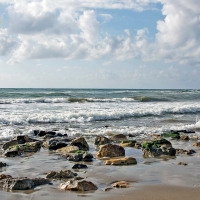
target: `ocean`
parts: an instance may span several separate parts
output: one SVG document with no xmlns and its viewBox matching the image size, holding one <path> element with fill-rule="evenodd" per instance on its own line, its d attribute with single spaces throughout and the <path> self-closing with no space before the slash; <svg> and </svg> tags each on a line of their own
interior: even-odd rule
<svg viewBox="0 0 200 200">
<path fill-rule="evenodd" d="M 105 135 L 121 133 L 128 135 L 129 134 L 140 136 L 172 130 L 180 130 L 184 129 L 191 130 L 200 131 L 200 90 L 147 90 L 125 89 L 17 89 L 2 89 L 0 91 L 0 140 L 9 139 L 16 135 L 23 134 L 33 135 L 33 130 L 54 130 L 61 133 L 66 133 L 70 136 L 81 135 L 86 135 L 93 136 L 101 134 Z"/>
</svg>

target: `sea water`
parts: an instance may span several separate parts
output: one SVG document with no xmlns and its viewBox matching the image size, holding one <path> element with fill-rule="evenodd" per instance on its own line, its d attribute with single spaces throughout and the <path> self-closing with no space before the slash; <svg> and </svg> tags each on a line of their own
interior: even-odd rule
<svg viewBox="0 0 200 200">
<path fill-rule="evenodd" d="M 118 133 L 131 134 L 139 136 L 171 130 L 193 129 L 198 133 L 200 130 L 200 90 L 145 90 L 123 89 L 34 89 L 2 89 L 0 91 L 0 139 L 9 139 L 16 135 L 23 134 L 33 135 L 33 130 L 54 130 L 61 133 L 66 133 L 70 136 L 77 135 L 87 135 L 92 136 L 102 134 L 106 135 Z"/>
</svg>

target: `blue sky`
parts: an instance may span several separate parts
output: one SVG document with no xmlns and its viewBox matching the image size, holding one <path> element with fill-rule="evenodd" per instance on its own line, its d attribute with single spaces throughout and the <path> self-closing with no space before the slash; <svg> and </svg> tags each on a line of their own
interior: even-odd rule
<svg viewBox="0 0 200 200">
<path fill-rule="evenodd" d="M 129 88 L 146 89 L 153 88 L 157 89 L 170 88 L 174 89 L 179 88 L 189 88 L 200 89 L 200 54 L 200 0 L 194 0 L 116 0 L 59 0 L 55 1 L 51 0 L 0 0 L 0 87 L 36 87 L 81 88 Z"/>
</svg>

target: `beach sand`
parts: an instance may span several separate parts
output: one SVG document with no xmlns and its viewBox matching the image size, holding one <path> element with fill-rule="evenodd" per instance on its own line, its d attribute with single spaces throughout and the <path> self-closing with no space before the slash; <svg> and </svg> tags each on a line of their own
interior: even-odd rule
<svg viewBox="0 0 200 200">
<path fill-rule="evenodd" d="M 137 165 L 121 166 L 108 166 L 104 164 L 102 160 L 94 159 L 94 161 L 89 163 L 83 163 L 88 165 L 88 169 L 75 170 L 81 178 L 83 177 L 97 185 L 98 190 L 93 192 L 81 192 L 59 191 L 57 188 L 60 183 L 65 182 L 62 180 L 56 181 L 52 181 L 53 185 L 46 185 L 38 187 L 33 190 L 12 192 L 0 191 L 0 200 L 13 200 L 17 199 L 24 200 L 30 199 L 31 200 L 53 200 L 57 199 L 61 200 L 92 199 L 127 200 L 131 199 L 138 200 L 200 200 L 200 148 L 193 148 L 197 153 L 191 156 L 185 155 L 181 155 L 171 158 L 167 157 L 161 158 L 143 158 L 141 149 L 130 148 L 126 148 L 126 155 L 134 157 L 137 159 Z M 1 169 L 1 173 L 12 175 L 14 177 L 27 177 L 31 178 L 40 177 L 44 178 L 49 171 L 72 170 L 73 162 L 70 162 L 56 154 L 42 148 L 40 151 L 28 157 L 0 158 L 0 161 L 5 162 L 10 166 Z M 105 192 L 106 188 L 110 188 L 112 183 L 123 180 L 129 182 L 130 188 L 120 189 L 113 188 Z M 192 148 L 193 141 L 186 142 L 176 141 L 172 145 L 176 148 L 182 147 L 182 148 L 187 149 Z M 95 147 L 90 143 L 91 151 L 95 156 L 96 151 Z M 179 162 L 183 162 L 187 163 L 187 166 L 178 165 Z"/>
</svg>

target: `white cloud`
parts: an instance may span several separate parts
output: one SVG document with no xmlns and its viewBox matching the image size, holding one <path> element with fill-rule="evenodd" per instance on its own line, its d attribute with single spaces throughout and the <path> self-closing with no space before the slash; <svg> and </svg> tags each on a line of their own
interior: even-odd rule
<svg viewBox="0 0 200 200">
<path fill-rule="evenodd" d="M 0 54 L 5 55 L 11 52 L 14 47 L 16 49 L 11 56 L 10 63 L 19 62 L 24 59 L 53 58 L 59 57 L 69 59 L 94 59 L 105 58 L 122 60 L 131 58 L 140 57 L 145 60 L 164 60 L 167 62 L 176 62 L 182 64 L 189 64 L 196 65 L 200 63 L 200 42 L 199 38 L 200 32 L 200 14 L 199 10 L 200 4 L 199 0 L 128 0 L 92 0 L 76 0 L 78 1 L 70 0 L 66 1 L 62 0 L 36 0 L 32 1 L 22 0 L 0 0 L 0 3 L 8 3 L 8 11 L 10 18 L 8 29 L 1 29 L 0 34 Z M 101 14 L 97 15 L 95 9 L 129 9 L 140 11 L 154 8 L 156 3 L 163 4 L 162 13 L 166 18 L 157 22 L 157 32 L 154 43 L 148 37 L 148 29 L 144 27 L 143 29 L 137 30 L 137 33 L 134 37 L 128 29 L 124 30 L 127 35 L 116 36 L 107 34 L 100 29 L 100 21 L 105 23 L 112 19 L 111 14 Z"/>
<path fill-rule="evenodd" d="M 8 34 L 6 29 L 0 29 L 0 55 L 6 55 L 10 53 L 17 44 L 17 40 L 13 38 L 13 37 Z"/>
</svg>

